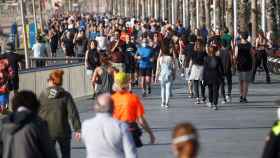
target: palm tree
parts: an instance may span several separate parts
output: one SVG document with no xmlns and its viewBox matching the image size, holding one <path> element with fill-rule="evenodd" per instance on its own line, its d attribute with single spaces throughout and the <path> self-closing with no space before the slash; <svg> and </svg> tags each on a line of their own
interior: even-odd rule
<svg viewBox="0 0 280 158">
<path fill-rule="evenodd" d="M 258 17 L 257 4 L 257 0 L 251 0 L 251 15 L 252 31 L 252 44 L 255 45 L 255 43 L 258 27 Z"/>
<path fill-rule="evenodd" d="M 191 23 L 190 22 L 192 30 L 195 28 L 196 24 L 196 0 L 191 0 L 190 3 L 190 17 L 191 17 L 190 21 Z"/>
<path fill-rule="evenodd" d="M 227 0 L 226 3 L 227 3 L 226 6 L 226 25 L 229 30 L 230 33 L 233 33 L 233 0 Z"/>
<path fill-rule="evenodd" d="M 205 14 L 205 21 L 207 29 L 210 30 L 211 26 L 211 22 L 210 7 L 210 0 L 204 0 Z"/>
<path fill-rule="evenodd" d="M 271 31 L 273 34 L 274 36 L 277 32 L 277 26 L 276 11 L 276 0 L 268 0 L 267 8 L 268 22 L 267 21 L 268 26 L 266 27 L 268 27 L 268 31 Z"/>
<path fill-rule="evenodd" d="M 240 25 L 240 32 L 247 32 L 249 31 L 248 26 L 249 23 L 247 19 L 247 14 L 248 14 L 247 10 L 248 0 L 240 0 L 240 10 L 239 15 L 240 13 L 239 19 L 240 23 L 239 21 Z"/>
</svg>

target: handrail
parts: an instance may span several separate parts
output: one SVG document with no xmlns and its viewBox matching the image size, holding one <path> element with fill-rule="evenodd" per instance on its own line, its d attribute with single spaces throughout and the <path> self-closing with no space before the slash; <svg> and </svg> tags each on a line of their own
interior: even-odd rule
<svg viewBox="0 0 280 158">
<path fill-rule="evenodd" d="M 30 57 L 30 60 L 47 60 L 51 61 L 66 60 L 64 61 L 69 60 L 83 60 L 86 58 L 82 57 L 68 57 L 70 58 L 62 57 Z"/>
<path fill-rule="evenodd" d="M 27 69 L 19 71 L 19 74 L 31 73 L 35 72 L 44 71 L 58 69 L 68 68 L 78 66 L 84 65 L 84 63 L 75 63 L 71 64 L 63 64 L 50 66 L 42 68 L 35 68 Z"/>
</svg>

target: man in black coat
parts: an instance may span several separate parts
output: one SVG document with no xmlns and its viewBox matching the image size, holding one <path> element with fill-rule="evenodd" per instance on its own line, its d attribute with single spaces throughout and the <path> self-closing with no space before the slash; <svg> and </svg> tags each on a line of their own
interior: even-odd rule
<svg viewBox="0 0 280 158">
<path fill-rule="evenodd" d="M 35 93 L 28 91 L 22 91 L 17 93 L 12 100 L 12 108 L 14 112 L 0 120 L 0 158 L 57 158 L 54 147 L 52 145 L 48 131 L 47 123 L 38 117 L 37 113 L 39 106 L 39 102 L 36 97 Z"/>
</svg>

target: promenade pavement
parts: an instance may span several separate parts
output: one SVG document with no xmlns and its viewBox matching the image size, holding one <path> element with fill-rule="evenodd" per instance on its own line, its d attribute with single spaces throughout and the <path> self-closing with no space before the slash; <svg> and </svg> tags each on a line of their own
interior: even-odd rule
<svg viewBox="0 0 280 158">
<path fill-rule="evenodd" d="M 198 158 L 256 158 L 261 157 L 266 135 L 267 135 L 272 125 L 277 118 L 276 111 L 277 107 L 273 101 L 280 98 L 280 76 L 273 76 L 273 84 L 265 84 L 262 80 L 266 79 L 263 75 L 258 75 L 256 84 L 251 84 L 249 89 L 248 104 L 243 104 L 239 103 L 239 92 L 238 88 L 237 77 L 234 78 L 233 99 L 232 104 L 220 105 L 220 109 L 217 111 L 210 110 L 202 104 L 198 105 L 194 105 L 194 100 L 187 98 L 185 91 L 185 85 L 181 79 L 176 80 L 173 92 L 174 94 L 168 111 L 162 111 L 160 107 L 160 90 L 158 85 L 155 85 L 151 96 L 143 99 L 145 106 L 146 116 L 154 132 L 157 139 L 157 144 L 153 145 L 146 145 L 139 150 L 139 158 L 173 158 L 170 147 L 171 137 L 171 132 L 176 123 L 187 121 L 193 123 L 198 129 L 200 138 L 201 147 Z M 95 116 L 92 110 L 93 101 L 88 97 L 77 99 L 77 102 L 82 120 Z M 86 153 L 84 143 L 78 143 L 73 139 L 72 148 L 72 158 L 86 158 Z M 143 139 L 146 144 L 150 141 L 145 133 Z M 141 91 L 136 90 L 137 94 Z"/>
</svg>

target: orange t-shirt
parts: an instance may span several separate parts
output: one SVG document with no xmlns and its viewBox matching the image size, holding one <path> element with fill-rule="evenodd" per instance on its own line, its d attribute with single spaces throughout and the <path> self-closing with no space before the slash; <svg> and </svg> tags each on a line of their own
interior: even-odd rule
<svg viewBox="0 0 280 158">
<path fill-rule="evenodd" d="M 118 120 L 125 122 L 131 122 L 129 123 L 136 122 L 138 118 L 143 116 L 144 114 L 144 107 L 140 100 L 138 96 L 134 94 L 129 92 L 122 93 L 116 92 L 118 93 L 113 94 L 112 99 L 113 97 L 114 107 L 113 117 Z"/>
</svg>

